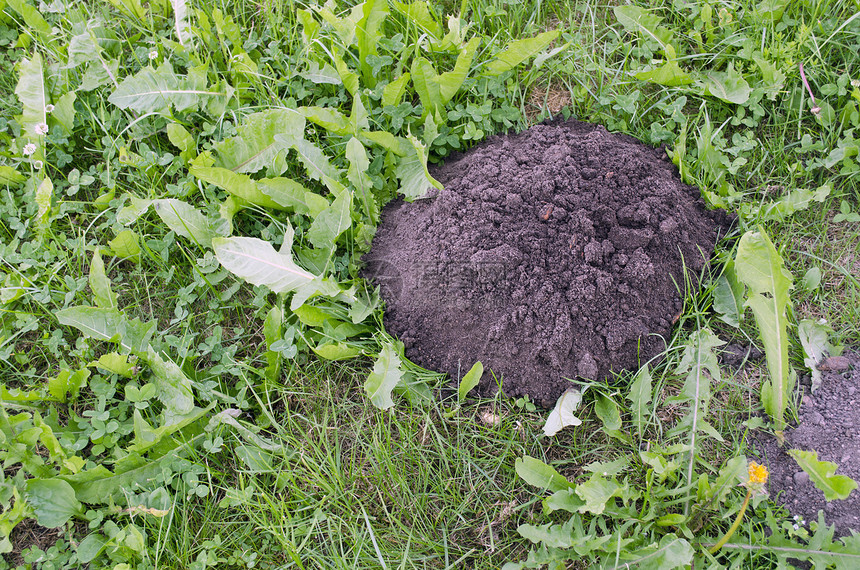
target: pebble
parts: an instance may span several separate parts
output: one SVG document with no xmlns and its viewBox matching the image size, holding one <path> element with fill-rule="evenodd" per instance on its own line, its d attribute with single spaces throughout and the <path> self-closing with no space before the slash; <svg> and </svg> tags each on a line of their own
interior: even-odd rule
<svg viewBox="0 0 860 570">
<path fill-rule="evenodd" d="M 801 471 L 794 474 L 793 479 L 796 485 L 800 485 L 804 484 L 808 482 L 810 478 L 808 474 L 803 471 Z"/>
<path fill-rule="evenodd" d="M 850 361 L 847 357 L 841 356 L 834 356 L 826 359 L 816 366 L 821 371 L 841 371 L 848 370 L 851 365 Z"/>
<path fill-rule="evenodd" d="M 814 425 L 823 426 L 825 422 L 824 423 L 824 418 L 822 414 L 816 411 L 813 411 L 807 415 L 806 420 L 810 425 Z"/>
</svg>

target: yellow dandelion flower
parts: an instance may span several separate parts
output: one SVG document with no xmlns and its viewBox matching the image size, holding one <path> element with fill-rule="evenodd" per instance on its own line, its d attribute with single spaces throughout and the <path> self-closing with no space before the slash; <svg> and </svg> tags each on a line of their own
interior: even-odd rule
<svg viewBox="0 0 860 570">
<path fill-rule="evenodd" d="M 766 484 L 768 476 L 768 471 L 766 466 L 757 464 L 756 462 L 750 462 L 748 467 L 749 483 L 752 484 Z"/>
</svg>

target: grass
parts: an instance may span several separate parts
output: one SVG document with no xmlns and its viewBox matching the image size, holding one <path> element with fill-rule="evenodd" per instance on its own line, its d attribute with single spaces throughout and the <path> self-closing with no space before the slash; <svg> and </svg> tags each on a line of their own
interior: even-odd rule
<svg viewBox="0 0 860 570">
<path fill-rule="evenodd" d="M 551 440 L 541 435 L 545 413 L 503 396 L 459 404 L 443 397 L 441 378 L 405 364 L 404 369 L 428 384 L 436 397 L 422 406 L 398 397 L 396 407 L 383 413 L 372 405 L 362 388 L 384 337 L 378 310 L 371 313 L 358 333 L 337 341 L 363 351 L 358 359 L 328 362 L 312 351 L 335 333 L 314 329 L 292 316 L 285 298 L 245 283 L 220 265 L 213 254 L 149 211 L 126 225 L 118 217 L 128 195 L 185 200 L 217 224 L 226 193 L 190 174 L 191 160 L 169 138 L 168 124 L 192 132 L 196 153 L 213 151 L 254 113 L 270 108 L 316 105 L 352 113 L 352 96 L 341 86 L 301 78 L 309 61 L 339 49 L 359 74 L 357 48 L 348 48 L 348 31 L 302 39 L 301 2 L 226 0 L 188 6 L 197 54 L 177 44 L 169 2 L 153 2 L 141 19 L 133 1 L 84 3 L 42 15 L 57 34 L 41 32 L 37 20 L 6 2 L 0 22 L 0 165 L 11 165 L 33 182 L 46 175 L 53 179 L 54 199 L 47 224 L 40 225 L 33 183 L 0 187 L 0 263 L 4 299 L 0 311 L 0 377 L 5 388 L 41 391 L 36 399 L 3 401 L 5 471 L 0 482 L 1 523 L 12 529 L 4 564 L 10 567 L 81 568 L 76 548 L 89 534 L 105 541 L 90 567 L 189 568 L 498 568 L 508 561 L 524 561 L 534 545 L 517 531 L 518 526 L 564 522 L 518 474 L 514 462 L 527 454 L 550 464 L 569 480 L 583 483 L 603 463 L 687 441 L 673 431 L 690 406 L 677 400 L 686 379 L 675 371 L 691 335 L 707 326 L 731 342 L 759 342 L 750 316 L 736 329 L 718 320 L 711 303 L 719 266 L 703 278 L 703 293 L 689 297 L 666 356 L 652 368 L 654 387 L 644 432 L 626 442 L 603 427 L 590 396 L 577 414 L 586 421 Z M 703 189 L 707 198 L 739 213 L 738 234 L 763 224 L 795 277 L 791 321 L 826 318 L 837 340 L 851 347 L 860 343 L 860 235 L 856 221 L 833 221 L 844 202 L 851 213 L 860 211 L 854 131 L 860 124 L 857 114 L 860 22 L 853 2 L 789 3 L 779 22 L 757 15 L 758 2 L 654 4 L 684 70 L 697 72 L 696 83 L 738 68 L 748 80 L 753 95 L 737 105 L 692 86 L 666 86 L 639 80 L 633 74 L 669 58 L 661 45 L 618 24 L 612 5 L 595 2 L 506 3 L 470 0 L 464 22 L 483 39 L 475 61 L 484 61 L 508 42 L 557 28 L 562 32 L 548 48 L 567 47 L 540 66 L 521 65 L 499 77 L 478 77 L 479 65 L 449 104 L 465 118 L 438 124 L 440 137 L 427 144 L 431 162 L 476 143 L 474 134 L 516 130 L 558 115 L 604 124 L 672 152 L 687 181 Z M 156 394 L 140 396 L 155 379 L 142 358 L 125 361 L 139 371 L 125 377 L 88 364 L 117 350 L 116 344 L 87 338 L 56 320 L 58 310 L 93 305 L 90 263 L 97 248 L 103 248 L 107 277 L 127 318 L 155 322 L 153 347 L 176 363 L 201 408 L 216 406 L 203 419 L 177 430 L 146 453 L 153 462 L 167 453 L 167 440 L 184 444 L 181 457 L 150 476 L 145 486 L 128 486 L 118 504 L 88 504 L 56 530 L 35 525 L 30 512 L 18 523 L 12 509 L 28 481 L 70 471 L 50 450 L 50 440 L 33 440 L 35 412 L 44 417 L 67 457 L 82 457 L 84 470 L 103 464 L 115 469 L 144 434 L 135 414 L 156 429 L 170 403 Z M 108 99 L 118 83 L 149 65 L 153 49 L 155 66 L 169 60 L 178 71 L 206 63 L 207 89 L 229 85 L 235 94 L 221 110 L 146 112 L 120 109 Z M 716 473 L 727 460 L 747 452 L 746 418 L 760 410 L 759 389 L 765 369 L 724 369 L 707 408 L 707 419 L 725 440 L 706 438 L 695 458 L 697 470 Z M 14 92 L 22 70 L 12 65 L 37 52 L 45 59 L 51 101 L 76 88 L 73 125 L 64 131 L 53 115 L 41 172 L 22 153 L 22 103 Z M 378 75 L 392 81 L 422 52 L 440 72 L 452 69 L 457 54 L 414 49 L 421 30 L 393 10 L 379 53 L 392 56 Z M 280 246 L 287 226 L 295 228 L 300 252 L 313 219 L 298 212 L 254 206 L 232 217 L 232 235 L 255 236 Z M 335 241 L 328 260 L 300 259 L 306 268 L 321 265 L 343 290 L 356 281 L 361 244 L 377 221 L 367 212 Z M 399 105 L 381 105 L 381 87 L 366 87 L 369 128 L 399 135 L 426 133 L 419 95 L 411 90 Z M 394 156 L 368 144 L 367 178 L 377 205 L 395 194 Z M 800 188 L 813 189 L 830 183 L 828 196 L 785 218 L 767 219 L 758 208 Z M 293 328 L 294 357 L 284 348 L 281 374 L 265 373 L 275 351 L 263 323 L 275 305 L 287 309 L 277 338 Z M 346 173 L 347 137 L 310 124 L 307 137 Z M 45 397 L 44 385 L 59 374 L 89 370 L 79 394 L 59 403 Z M 625 422 L 631 419 L 630 373 L 592 387 L 612 396 Z M 138 263 L 107 254 L 109 241 L 126 228 L 135 232 L 141 250 Z M 674 506 L 677 489 L 652 487 L 654 473 L 637 464 L 628 477 L 632 489 L 653 488 L 654 497 Z M 696 531 L 717 539 L 743 497 L 733 495 Z M 100 60 L 82 54 L 78 65 L 62 66 L 85 31 L 100 39 Z M 745 568 L 773 568 L 773 554 L 753 553 L 734 561 Z M 314 190 L 324 189 L 293 158 L 283 175 L 307 180 Z M 783 76 L 771 89 L 753 56 L 765 59 Z M 822 114 L 814 115 L 796 65 L 802 63 Z M 765 542 L 761 510 L 744 536 Z M 476 110 L 485 100 L 509 114 L 502 120 Z M 736 242 L 725 240 L 716 254 L 722 262 L 733 257 Z M 208 420 L 228 409 L 241 429 Z M 350 306 L 318 303 L 345 322 Z M 440 2 L 439 14 L 460 14 L 461 2 Z M 812 267 L 822 272 L 818 286 L 801 285 Z M 794 343 L 792 361 L 801 368 L 800 347 Z M 101 85 L 83 90 L 85 79 Z M 96 203 L 109 190 L 115 198 Z"/>
</svg>

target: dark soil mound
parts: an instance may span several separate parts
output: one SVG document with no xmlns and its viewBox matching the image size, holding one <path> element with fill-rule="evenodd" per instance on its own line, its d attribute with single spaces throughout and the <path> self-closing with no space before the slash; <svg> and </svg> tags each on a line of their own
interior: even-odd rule
<svg viewBox="0 0 860 570">
<path fill-rule="evenodd" d="M 575 377 L 594 379 L 635 366 L 664 350 L 664 338 L 682 309 L 683 266 L 696 273 L 703 268 L 727 222 L 723 212 L 707 212 L 697 190 L 684 184 L 663 151 L 647 147 L 631 137 L 608 133 L 602 126 L 570 121 L 538 125 L 518 135 L 493 137 L 466 153 L 454 157 L 431 173 L 445 188 L 413 203 L 395 202 L 386 207 L 363 273 L 380 284 L 386 305 L 385 328 L 404 342 L 408 358 L 421 365 L 460 378 L 478 359 L 503 382 L 503 390 L 510 396 L 527 394 L 542 405 L 551 405 Z M 486 373 L 479 387 L 485 395 L 495 391 L 497 383 Z"/>
<path fill-rule="evenodd" d="M 826 502 L 823 493 L 817 489 L 786 450 L 793 449 L 818 452 L 818 460 L 835 462 L 838 466 L 836 473 L 860 481 L 860 370 L 860 353 L 847 352 L 843 357 L 826 360 L 819 368 L 830 368 L 822 373 L 822 383 L 814 394 L 804 396 L 799 413 L 799 424 L 793 429 L 785 430 L 785 446 L 781 449 L 773 437 L 762 435 L 757 438 L 755 445 L 760 452 L 761 462 L 769 468 L 768 490 L 771 497 L 784 505 L 792 514 L 803 518 L 807 524 L 818 520 L 817 512 L 823 509 L 826 522 L 835 526 L 837 536 L 848 536 L 851 529 L 860 532 L 860 489 L 855 489 L 847 499 Z"/>
</svg>

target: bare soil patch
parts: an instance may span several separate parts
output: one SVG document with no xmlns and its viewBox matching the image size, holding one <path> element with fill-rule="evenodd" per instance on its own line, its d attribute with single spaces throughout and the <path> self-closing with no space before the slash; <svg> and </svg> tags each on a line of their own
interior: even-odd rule
<svg viewBox="0 0 860 570">
<path fill-rule="evenodd" d="M 550 406 L 575 378 L 598 379 L 638 365 L 663 351 L 665 339 L 681 311 L 686 269 L 695 275 L 702 270 L 730 222 L 724 211 L 707 211 L 698 190 L 683 183 L 663 150 L 651 148 L 628 136 L 608 133 L 603 127 L 575 121 L 539 124 L 520 134 L 494 137 L 431 171 L 445 188 L 412 203 L 397 201 L 386 206 L 363 273 L 380 285 L 386 305 L 384 327 L 404 342 L 407 356 L 420 365 L 459 378 L 479 359 L 486 369 L 479 388 L 486 395 L 496 392 L 498 378 L 506 395 L 528 395 L 543 406 Z"/>
<path fill-rule="evenodd" d="M 834 462 L 839 466 L 836 472 L 860 482 L 860 352 L 847 351 L 841 358 L 824 360 L 822 374 L 822 384 L 813 394 L 809 394 L 808 385 L 799 412 L 799 420 L 796 427 L 786 430 L 784 447 L 780 448 L 775 438 L 763 434 L 756 438 L 755 445 L 763 462 L 769 470 L 768 490 L 771 498 L 808 523 L 818 520 L 818 510 L 823 510 L 827 524 L 835 525 L 837 536 L 848 536 L 851 530 L 860 531 L 860 490 L 855 489 L 846 500 L 826 501 L 822 492 L 817 489 L 786 450 L 793 449 L 817 451 L 819 460 Z"/>
</svg>

